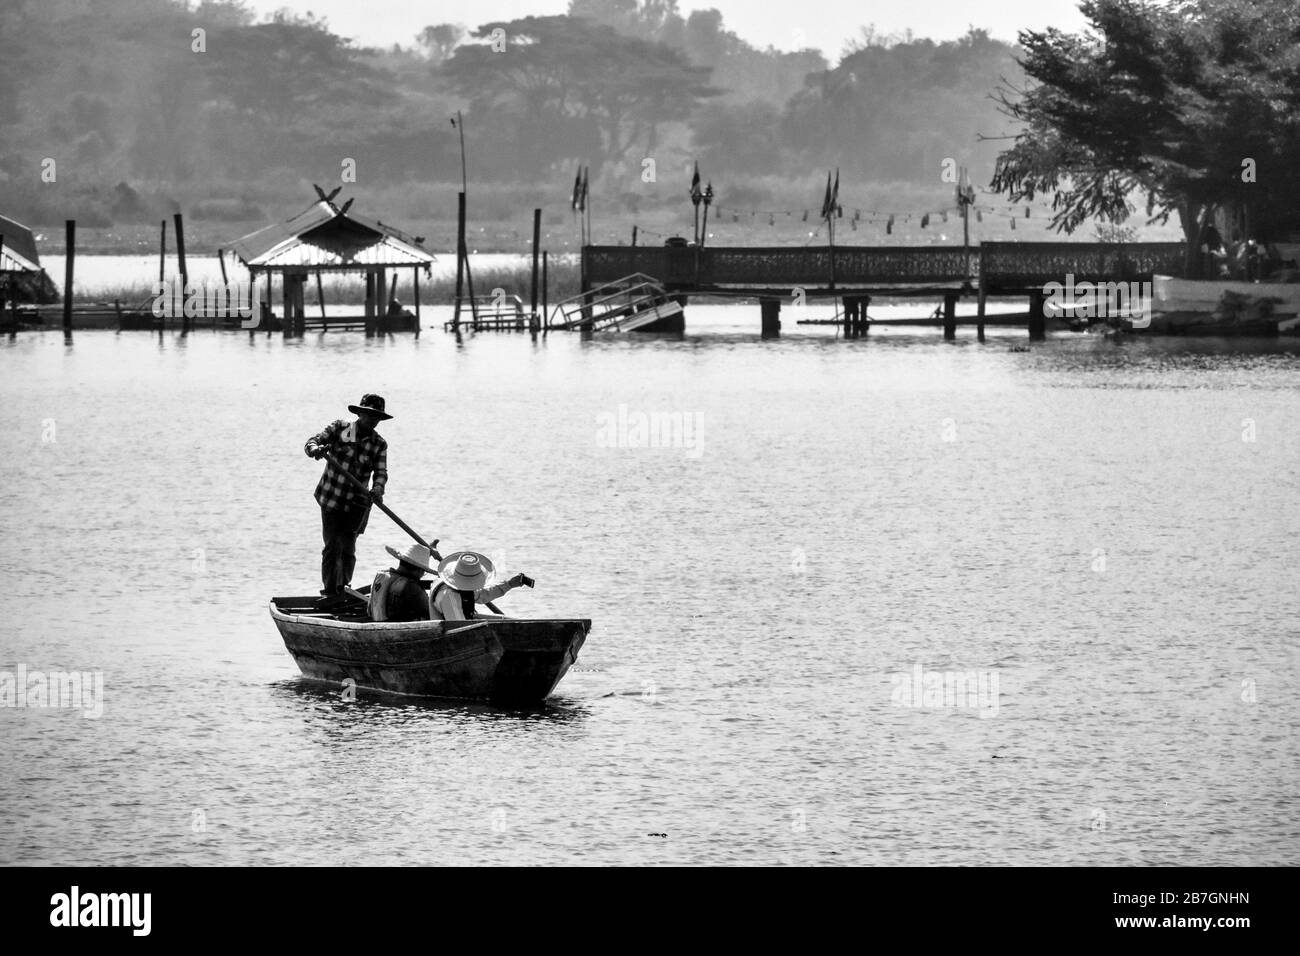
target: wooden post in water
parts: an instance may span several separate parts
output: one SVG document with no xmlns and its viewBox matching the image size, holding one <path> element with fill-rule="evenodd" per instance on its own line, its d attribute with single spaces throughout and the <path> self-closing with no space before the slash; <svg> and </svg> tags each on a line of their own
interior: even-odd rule
<svg viewBox="0 0 1300 956">
<path fill-rule="evenodd" d="M 166 242 L 166 219 L 160 221 L 160 246 L 159 279 L 160 282 L 165 282 L 165 264 Z"/>
<path fill-rule="evenodd" d="M 780 299 L 772 297 L 764 297 L 760 299 L 761 317 L 761 338 L 765 340 L 780 337 Z"/>
<path fill-rule="evenodd" d="M 1045 340 L 1045 328 L 1044 297 L 1042 291 L 1034 290 L 1030 292 L 1028 325 L 1029 337 L 1031 341 Z"/>
<path fill-rule="evenodd" d="M 70 342 L 72 337 L 72 305 L 76 225 L 75 220 L 70 219 L 65 221 L 65 275 L 63 303 L 63 329 L 66 342 Z"/>
<path fill-rule="evenodd" d="M 544 331 L 549 328 L 548 285 L 548 251 L 543 249 L 542 257 L 541 301 L 542 305 L 543 329 Z"/>
<path fill-rule="evenodd" d="M 943 332 L 945 341 L 955 340 L 956 334 L 956 312 L 957 294 L 951 293 L 944 295 L 944 303 Z"/>
<path fill-rule="evenodd" d="M 870 301 L 870 296 L 862 296 L 859 301 L 859 332 L 861 337 L 866 337 L 869 331 L 868 308 Z"/>
<path fill-rule="evenodd" d="M 978 287 L 977 302 L 977 335 L 978 341 L 983 342 L 985 339 L 985 328 L 984 319 L 986 308 L 986 288 L 982 269 Z"/>
<path fill-rule="evenodd" d="M 543 211 L 539 208 L 535 208 L 533 218 L 533 233 L 531 266 L 530 307 L 531 314 L 530 327 L 536 327 L 537 318 L 538 298 L 540 239 L 541 215 Z"/>
<path fill-rule="evenodd" d="M 455 299 L 452 323 L 452 331 L 458 331 L 464 283 L 464 273 L 466 242 L 465 238 L 466 222 L 466 201 L 465 194 L 462 190 L 458 195 L 457 248 L 457 263 Z"/>
<path fill-rule="evenodd" d="M 189 296 L 187 267 L 183 231 L 183 225 L 182 214 L 178 212 L 173 215 L 175 230 L 179 270 L 181 279 L 181 288 L 183 300 Z M 190 317 L 187 311 L 182 306 L 182 332 L 187 333 L 190 329 Z"/>
</svg>

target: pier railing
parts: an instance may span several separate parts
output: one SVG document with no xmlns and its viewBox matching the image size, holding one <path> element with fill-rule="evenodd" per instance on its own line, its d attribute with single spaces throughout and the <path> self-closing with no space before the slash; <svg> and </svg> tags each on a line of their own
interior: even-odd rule
<svg viewBox="0 0 1300 956">
<path fill-rule="evenodd" d="M 753 288 L 848 288 L 891 284 L 908 285 L 951 284 L 982 279 L 989 288 L 1026 288 L 1063 280 L 1068 273 L 1079 279 L 1147 279 L 1152 273 L 1182 275 L 1184 248 L 1183 243 L 1036 243 L 986 242 L 966 250 L 959 246 L 801 247 L 713 247 L 587 246 L 582 249 L 584 280 L 588 288 L 638 272 L 661 280 L 670 289 L 687 290 L 734 286 Z"/>
</svg>

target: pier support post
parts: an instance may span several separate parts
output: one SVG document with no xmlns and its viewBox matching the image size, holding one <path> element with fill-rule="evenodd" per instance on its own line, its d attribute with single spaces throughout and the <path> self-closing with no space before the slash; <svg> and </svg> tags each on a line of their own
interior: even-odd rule
<svg viewBox="0 0 1300 956">
<path fill-rule="evenodd" d="M 986 308 L 986 295 L 982 279 L 981 281 L 977 298 L 977 335 L 978 341 L 985 342 L 985 328 L 984 319 Z"/>
<path fill-rule="evenodd" d="M 779 319 L 780 309 L 780 299 L 772 297 L 765 297 L 760 299 L 761 315 L 761 338 L 765 340 L 779 337 L 781 324 Z"/>
<path fill-rule="evenodd" d="M 866 337 L 869 332 L 868 308 L 870 303 L 870 296 L 862 296 L 859 301 L 859 332 L 861 337 Z"/>
<path fill-rule="evenodd" d="M 857 308 L 856 300 L 852 297 L 846 296 L 841 300 L 842 312 L 842 318 L 843 336 L 846 341 L 855 337 L 856 330 L 855 326 L 856 306 Z"/>
<path fill-rule="evenodd" d="M 1028 325 L 1029 339 L 1033 341 L 1045 340 L 1045 326 L 1044 297 L 1042 292 L 1036 290 L 1030 292 Z"/>
<path fill-rule="evenodd" d="M 957 295 L 953 294 L 946 294 L 944 297 L 944 307 L 943 332 L 945 341 L 950 341 L 955 340 L 956 334 L 956 317 L 955 312 L 957 299 Z"/>
</svg>

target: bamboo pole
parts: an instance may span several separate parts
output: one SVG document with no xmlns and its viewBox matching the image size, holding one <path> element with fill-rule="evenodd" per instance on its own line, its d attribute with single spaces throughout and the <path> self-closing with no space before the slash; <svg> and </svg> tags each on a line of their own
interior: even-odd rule
<svg viewBox="0 0 1300 956">
<path fill-rule="evenodd" d="M 184 243 L 182 214 L 178 212 L 173 215 L 175 230 L 182 296 L 183 301 L 188 295 L 188 276 Z M 182 305 L 182 333 L 190 331 L 190 317 Z"/>
<path fill-rule="evenodd" d="M 540 232 L 542 210 L 535 207 L 533 218 L 533 237 L 532 246 L 530 306 L 532 315 L 535 319 L 537 315 L 538 299 Z"/>
<path fill-rule="evenodd" d="M 69 219 L 65 221 L 65 275 L 63 303 L 63 328 L 65 340 L 70 342 L 72 337 L 72 305 L 75 247 L 76 220 Z"/>
</svg>

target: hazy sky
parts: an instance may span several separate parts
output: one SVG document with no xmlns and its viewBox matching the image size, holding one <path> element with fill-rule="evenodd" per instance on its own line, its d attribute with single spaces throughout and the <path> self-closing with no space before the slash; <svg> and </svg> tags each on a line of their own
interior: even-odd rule
<svg viewBox="0 0 1300 956">
<path fill-rule="evenodd" d="M 1050 26 L 1079 31 L 1084 22 L 1075 0 L 874 0 L 679 0 L 679 9 L 685 17 L 691 10 L 717 8 L 722 12 L 725 26 L 755 46 L 791 49 L 797 45 L 816 47 L 835 63 L 846 40 L 858 35 L 860 26 L 874 23 L 878 32 L 895 33 L 910 28 L 918 36 L 947 39 L 963 34 L 969 25 L 987 29 L 996 37 L 1012 41 L 1021 28 L 1041 29 Z M 569 0 L 461 0 L 457 2 L 423 2 L 411 0 L 248 0 L 250 6 L 263 13 L 284 7 L 325 17 L 336 32 L 370 46 L 410 45 L 422 26 L 447 21 L 472 27 L 484 22 L 566 12 Z"/>
</svg>

